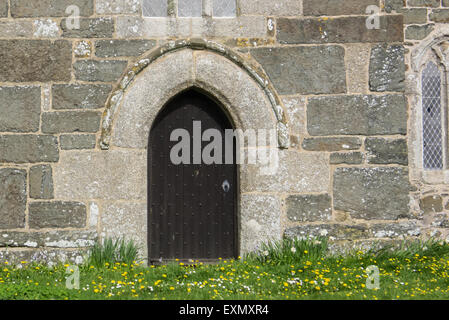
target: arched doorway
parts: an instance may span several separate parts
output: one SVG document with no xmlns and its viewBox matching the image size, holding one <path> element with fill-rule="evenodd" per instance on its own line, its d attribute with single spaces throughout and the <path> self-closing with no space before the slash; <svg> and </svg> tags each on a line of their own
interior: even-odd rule
<svg viewBox="0 0 449 320">
<path fill-rule="evenodd" d="M 183 260 L 196 259 L 204 261 L 222 258 L 234 258 L 238 256 L 237 205 L 238 194 L 237 165 L 235 161 L 236 147 L 235 140 L 226 145 L 225 130 L 234 129 L 232 124 L 220 105 L 206 95 L 196 90 L 190 89 L 176 96 L 164 107 L 155 120 L 150 133 L 148 152 L 148 208 L 149 212 L 148 231 L 149 262 L 178 259 Z M 232 152 L 234 161 L 230 164 L 226 157 L 226 152 Z M 175 133 L 182 132 L 181 136 Z"/>
<path fill-rule="evenodd" d="M 96 171 L 102 173 L 106 169 L 104 162 L 113 166 L 111 177 L 107 177 L 104 189 L 116 191 L 112 193 L 108 191 L 103 206 L 105 212 L 116 211 L 119 215 L 101 224 L 101 228 L 108 234 L 127 236 L 133 235 L 140 248 L 139 252 L 143 258 L 148 259 L 149 243 L 148 186 L 148 151 L 150 132 L 157 117 L 172 98 L 190 88 L 198 88 L 217 101 L 231 120 L 233 127 L 244 132 L 262 129 L 267 131 L 276 130 L 280 141 L 285 133 L 280 122 L 283 113 L 278 101 L 276 92 L 271 90 L 272 86 L 268 78 L 254 74 L 254 69 L 244 67 L 245 63 L 238 54 L 227 48 L 224 53 L 221 46 L 208 41 L 202 46 L 187 39 L 174 45 L 170 41 L 166 46 L 156 49 L 139 61 L 139 67 L 133 65 L 121 80 L 118 88 L 110 95 L 102 121 L 102 132 L 100 144 L 104 160 Z M 279 188 L 287 185 L 286 181 L 295 179 L 293 183 L 304 185 L 303 181 L 280 171 L 269 177 L 259 174 L 265 165 L 250 165 L 243 164 L 238 166 L 239 187 L 238 196 L 238 252 L 242 256 L 253 251 L 269 239 L 280 239 L 282 235 L 281 214 L 281 197 Z M 283 166 L 288 153 L 276 145 L 269 145 L 270 150 L 279 151 L 280 156 L 279 165 Z M 94 188 L 104 175 L 94 179 L 90 171 L 83 172 Z M 85 192 L 91 192 L 84 182 L 79 189 Z M 122 160 L 120 165 L 109 159 L 118 157 Z M 317 170 L 325 163 L 324 159 L 316 164 Z M 159 59 L 154 57 L 155 51 L 160 53 Z M 80 180 L 72 178 L 71 185 Z M 62 190 L 70 185 L 62 183 Z M 328 175 L 324 175 L 319 181 L 325 180 Z M 79 199 L 89 199 L 90 194 Z M 67 193 L 73 194 L 73 187 Z M 310 180 L 316 180 L 315 174 Z M 279 181 L 274 184 L 267 181 Z M 310 162 L 307 155 L 305 161 Z"/>
</svg>

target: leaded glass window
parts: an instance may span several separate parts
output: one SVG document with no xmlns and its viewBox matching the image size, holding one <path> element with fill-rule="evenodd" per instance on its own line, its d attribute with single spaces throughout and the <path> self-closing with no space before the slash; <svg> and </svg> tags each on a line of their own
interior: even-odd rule
<svg viewBox="0 0 449 320">
<path fill-rule="evenodd" d="M 212 8 L 212 15 L 216 17 L 236 17 L 236 0 L 142 0 L 142 13 L 144 17 L 164 17 L 168 16 L 168 7 L 173 8 L 178 8 L 177 13 L 177 17 L 201 17 L 203 14 L 203 8 Z"/>
<path fill-rule="evenodd" d="M 165 17 L 167 16 L 168 6 L 167 0 L 142 0 L 142 13 L 144 17 Z"/>
<path fill-rule="evenodd" d="M 200 0 L 178 0 L 178 16 L 181 17 L 201 17 L 202 15 L 202 1 Z"/>
<path fill-rule="evenodd" d="M 217 17 L 231 17 L 236 16 L 236 1 L 234 0 L 213 0 L 213 15 Z"/>
<path fill-rule="evenodd" d="M 438 66 L 433 62 L 429 62 L 424 69 L 422 75 L 422 81 L 423 133 L 423 161 L 424 169 L 435 170 L 442 170 L 444 166 L 443 161 L 444 152 L 443 145 L 442 106 L 442 74 Z"/>
</svg>

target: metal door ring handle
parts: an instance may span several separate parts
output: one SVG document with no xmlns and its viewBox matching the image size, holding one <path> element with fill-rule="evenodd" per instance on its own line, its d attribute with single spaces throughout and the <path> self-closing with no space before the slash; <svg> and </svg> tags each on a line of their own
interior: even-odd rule
<svg viewBox="0 0 449 320">
<path fill-rule="evenodd" d="M 230 187 L 231 187 L 229 182 L 227 181 L 229 180 L 225 180 L 222 185 L 223 190 L 227 193 L 228 191 L 229 193 Z"/>
</svg>

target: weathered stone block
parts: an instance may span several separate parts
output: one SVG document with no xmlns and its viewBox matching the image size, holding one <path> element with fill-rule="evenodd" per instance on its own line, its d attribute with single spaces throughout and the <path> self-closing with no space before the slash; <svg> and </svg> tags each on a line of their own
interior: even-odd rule
<svg viewBox="0 0 449 320">
<path fill-rule="evenodd" d="M 445 23 L 449 22 L 449 9 L 434 9 L 430 15 L 429 14 L 429 19 L 432 21 L 439 23 Z"/>
<path fill-rule="evenodd" d="M 50 111 L 51 107 L 51 85 L 47 83 L 42 85 L 42 98 L 41 107 L 42 111 Z"/>
<path fill-rule="evenodd" d="M 405 5 L 406 0 L 385 0 L 385 11 L 388 13 L 390 13 L 394 11 L 398 12 L 398 10 L 402 9 Z"/>
<path fill-rule="evenodd" d="M 260 15 L 283 16 L 288 16 L 301 15 L 302 11 L 301 5 L 301 1 L 295 0 L 272 1 L 270 0 L 254 0 L 252 1 L 240 1 L 239 4 L 240 13 L 244 15 Z"/>
<path fill-rule="evenodd" d="M 0 87 L 0 102 L 2 114 L 0 118 L 0 132 L 35 132 L 39 130 L 40 115 L 41 109 L 41 88 L 34 86 L 29 86 L 25 87 Z"/>
<path fill-rule="evenodd" d="M 406 29 L 405 38 L 411 40 L 421 40 L 427 37 L 434 29 L 434 24 L 428 24 L 426 25 L 419 25 L 421 26 L 416 25 L 412 25 L 407 27 Z"/>
<path fill-rule="evenodd" d="M 0 0 L 0 17 L 7 17 L 8 15 L 8 0 Z"/>
<path fill-rule="evenodd" d="M 432 219 L 433 220 L 431 224 L 432 227 L 443 228 L 449 228 L 449 219 L 448 215 L 443 213 L 438 213 L 440 214 L 435 214 Z"/>
<path fill-rule="evenodd" d="M 67 112 L 50 112 L 42 114 L 42 132 L 47 133 L 60 133 L 83 132 L 95 133 L 99 131 L 101 118 L 101 113 L 92 111 L 78 112 L 74 112 L 71 111 Z"/>
<path fill-rule="evenodd" d="M 282 208 L 281 201 L 277 195 L 267 194 L 243 194 L 241 198 L 241 233 L 242 237 L 241 241 L 243 254 L 255 251 L 262 243 L 266 243 L 268 241 L 279 241 L 282 235 L 280 215 L 281 217 Z"/>
<path fill-rule="evenodd" d="M 62 150 L 89 149 L 94 149 L 96 145 L 96 136 L 94 135 L 61 135 L 60 138 L 60 142 L 61 148 Z"/>
<path fill-rule="evenodd" d="M 306 132 L 306 99 L 303 97 L 287 97 L 289 98 L 284 97 L 282 100 L 286 110 L 286 114 L 288 118 L 289 127 L 292 135 L 299 136 L 303 136 Z"/>
<path fill-rule="evenodd" d="M 242 192 L 277 192 L 300 193 L 323 193 L 328 192 L 330 181 L 330 172 L 328 156 L 323 153 L 317 153 L 289 151 L 280 151 L 275 149 L 272 154 L 278 153 L 279 161 L 277 167 L 275 161 L 272 161 L 271 168 L 269 166 L 246 164 L 242 166 L 242 175 L 241 188 Z M 271 172 L 265 173 L 264 168 L 275 169 Z"/>
<path fill-rule="evenodd" d="M 109 61 L 83 60 L 81 60 L 74 63 L 75 76 L 78 80 L 87 81 L 92 81 L 113 82 L 117 81 L 122 74 L 127 65 L 127 61 L 116 61 L 118 60 Z"/>
<path fill-rule="evenodd" d="M 10 168 L 4 168 L 0 170 L 0 229 L 8 229 L 25 228 L 25 214 L 27 198 L 26 192 L 26 184 L 27 174 L 25 170 L 14 169 Z"/>
<path fill-rule="evenodd" d="M 0 250 L 0 261 L 7 261 L 11 264 L 14 264 L 22 266 L 22 260 L 31 263 L 37 263 L 47 265 L 52 267 L 56 264 L 64 264 L 68 263 L 76 265 L 79 265 L 85 262 L 85 258 L 88 253 L 87 249 L 81 249 L 75 250 L 43 248 L 39 250 L 32 248 L 25 250 L 21 248 L 17 250 L 9 249 Z"/>
<path fill-rule="evenodd" d="M 440 0 L 408 0 L 407 4 L 411 7 L 431 7 L 435 8 L 440 6 Z"/>
<path fill-rule="evenodd" d="M 361 138 L 351 137 L 336 137 L 338 138 L 330 137 L 318 138 L 305 138 L 302 144 L 303 149 L 310 151 L 333 151 L 352 150 L 356 150 L 360 148 L 362 144 Z"/>
<path fill-rule="evenodd" d="M 277 19 L 277 38 L 280 43 L 293 44 L 312 44 L 335 43 L 392 42 L 403 42 L 403 15 L 380 16 L 380 29 L 367 29 L 366 24 L 367 16 L 353 17 L 342 17 L 327 19 L 305 18 L 307 19 L 281 18 Z"/>
<path fill-rule="evenodd" d="M 367 93 L 369 86 L 368 74 L 371 46 L 370 44 L 347 44 L 345 47 L 345 59 L 349 62 L 346 66 L 347 78 L 348 83 L 347 84 L 349 93 Z"/>
<path fill-rule="evenodd" d="M 13 163 L 24 163 L 47 162 L 57 162 L 59 159 L 59 154 L 57 138 L 49 135 L 0 135 L 0 162 Z"/>
<path fill-rule="evenodd" d="M 74 230 L 67 231 L 63 230 L 58 231 L 36 232 L 25 232 L 19 231 L 5 232 L 0 232 L 0 247 L 7 247 L 38 248 L 42 247 L 59 248 L 75 248 L 90 247 L 94 245 L 98 237 L 97 232 L 93 230 L 80 231 Z M 32 262 L 28 260 L 27 262 Z"/>
<path fill-rule="evenodd" d="M 427 9 L 425 8 L 412 8 L 410 9 L 402 9 L 398 11 L 398 13 L 402 13 L 404 17 L 404 24 L 423 24 L 427 22 Z"/>
<path fill-rule="evenodd" d="M 438 213 L 443 211 L 443 200 L 441 196 L 437 195 L 432 195 L 434 196 L 429 196 L 425 197 L 420 200 L 420 207 L 422 211 L 426 214 L 433 213 Z"/>
<path fill-rule="evenodd" d="M 329 224 L 321 224 L 317 225 L 309 225 L 299 226 L 291 228 L 286 229 L 284 234 L 288 238 L 310 239 L 323 237 L 332 240 L 352 240 L 364 239 L 368 238 L 369 233 L 366 225 L 361 224 L 357 225 Z"/>
<path fill-rule="evenodd" d="M 334 209 L 350 213 L 351 217 L 356 219 L 377 220 L 396 220 L 400 218 L 405 218 L 410 216 L 409 209 L 409 192 L 411 187 L 409 181 L 408 170 L 404 168 L 381 167 L 377 168 L 336 168 L 334 175 Z"/>
<path fill-rule="evenodd" d="M 53 109 L 95 109 L 104 108 L 108 96 L 112 89 L 112 85 L 94 85 L 72 84 L 64 84 L 60 85 L 59 84 L 51 86 L 53 95 L 52 104 Z"/>
<path fill-rule="evenodd" d="M 375 238 L 387 238 L 410 237 L 416 237 L 421 235 L 421 228 L 414 222 L 410 221 L 410 222 L 395 223 L 381 224 L 375 224 L 370 226 L 370 231 L 371 235 Z"/>
<path fill-rule="evenodd" d="M 312 0 L 303 0 L 303 12 L 305 16 L 319 16 L 323 15 L 328 16 L 351 15 L 362 14 L 366 14 L 366 10 L 368 6 L 373 5 L 379 6 L 379 0 L 343 0 L 345 1 L 337 0 L 324 0 L 320 1 Z"/>
<path fill-rule="evenodd" d="M 96 41 L 95 46 L 96 47 L 95 52 L 96 56 L 101 57 L 107 58 L 111 57 L 134 56 L 139 56 L 147 51 L 151 49 L 156 45 L 156 41 L 152 40 L 99 40 L 101 41 Z"/>
<path fill-rule="evenodd" d="M 59 201 L 55 202 L 34 202 L 29 204 L 29 224 L 31 229 L 54 228 L 84 228 L 86 225 L 87 214 L 86 213 L 86 207 L 83 203 L 75 202 L 64 202 Z"/>
<path fill-rule="evenodd" d="M 53 192 L 53 188 L 52 169 L 50 165 L 38 165 L 30 168 L 29 181 L 30 197 L 34 199 L 52 199 L 54 195 Z"/>
<path fill-rule="evenodd" d="M 327 194 L 320 195 L 291 195 L 286 199 L 287 215 L 290 220 L 296 222 L 303 222 L 328 221 L 332 219 L 332 201 L 331 197 Z"/>
<path fill-rule="evenodd" d="M 24 21 L 11 20 L 9 21 L 0 21 L 0 33 L 3 38 L 29 38 L 33 37 L 33 21 L 24 20 Z"/>
<path fill-rule="evenodd" d="M 146 203 L 124 202 L 108 202 L 102 207 L 101 220 L 101 230 L 105 237 L 117 238 L 124 237 L 133 241 L 143 250 L 139 253 L 145 258 L 147 253 L 143 249 L 148 247 L 148 229 L 147 225 L 148 217 L 148 212 Z"/>
<path fill-rule="evenodd" d="M 58 25 L 57 22 L 47 18 L 48 19 L 38 19 L 33 22 L 34 28 L 35 30 L 33 36 L 36 38 L 55 38 L 59 37 L 60 30 Z"/>
<path fill-rule="evenodd" d="M 367 155 L 368 163 L 377 164 L 393 164 L 408 165 L 408 154 L 407 141 L 404 139 L 395 139 L 373 138 L 367 138 L 365 142 L 365 148 L 367 151 Z"/>
<path fill-rule="evenodd" d="M 72 45 L 69 41 L 59 40 L 55 41 L 43 40 L 0 40 L 0 61 L 3 61 L 0 65 L 0 82 L 34 82 L 57 81 L 70 81 L 71 77 L 72 51 Z"/>
<path fill-rule="evenodd" d="M 361 164 L 363 161 L 363 154 L 360 152 L 351 152 L 347 153 L 334 153 L 330 155 L 330 164 L 338 165 L 339 164 Z"/>
<path fill-rule="evenodd" d="M 263 38 L 267 36 L 267 26 L 266 17 L 253 15 L 251 16 L 240 16 L 236 18 L 216 18 L 210 19 L 196 18 L 192 19 L 191 28 L 191 37 L 232 37 Z M 182 25 L 182 20 L 171 26 L 169 24 L 166 29 L 170 33 L 181 37 L 184 30 L 190 30 Z"/>
<path fill-rule="evenodd" d="M 404 51 L 404 47 L 401 45 L 393 45 L 381 44 L 374 47 L 371 52 L 370 67 L 369 71 L 370 75 L 370 90 L 378 92 L 391 91 L 396 91 L 400 92 L 404 91 L 405 74 Z"/>
<path fill-rule="evenodd" d="M 79 9 L 79 16 L 89 16 L 93 14 L 93 0 L 35 0 L 31 1 L 27 0 L 11 0 L 11 16 L 15 18 L 40 17 L 65 17 L 69 15 L 66 11 L 69 6 L 76 5 Z"/>
<path fill-rule="evenodd" d="M 67 24 L 67 19 L 62 20 L 60 26 L 63 32 L 63 37 L 68 38 L 112 38 L 114 31 L 114 19 L 109 18 L 100 17 L 102 18 L 91 18 L 93 19 L 81 18 L 80 21 L 80 28 L 71 28 Z"/>
<path fill-rule="evenodd" d="M 147 38 L 158 37 L 172 37 L 176 36 L 183 37 L 189 37 L 191 33 L 190 20 L 186 19 L 179 19 L 155 18 L 147 19 L 135 16 L 118 16 L 116 20 L 117 37 L 123 39 L 143 37 Z M 199 19 L 198 25 L 203 19 Z M 203 32 L 208 29 L 202 29 Z"/>
<path fill-rule="evenodd" d="M 139 13 L 141 9 L 141 0 L 96 0 L 96 4 L 95 6 L 97 14 L 126 14 Z"/>
<path fill-rule="evenodd" d="M 236 37 L 238 38 L 233 37 L 235 38 L 226 39 L 224 42 L 225 45 L 230 48 L 234 48 L 236 50 L 241 52 L 245 52 L 245 48 L 254 48 L 264 46 L 271 46 L 275 45 L 276 41 L 274 39 L 254 38 L 244 38 Z"/>
<path fill-rule="evenodd" d="M 99 152 L 91 151 L 71 152 L 61 152 L 61 160 L 58 165 L 53 166 L 53 174 L 55 194 L 55 199 L 65 199 L 70 200 L 85 199 L 129 200 L 146 200 L 147 196 L 147 151 L 107 151 Z"/>
<path fill-rule="evenodd" d="M 87 40 L 83 40 L 75 42 L 74 49 L 74 51 L 75 57 L 80 58 L 86 58 L 91 57 L 93 49 L 92 44 L 92 42 Z"/>
<path fill-rule="evenodd" d="M 403 248 L 404 241 L 401 239 L 361 239 L 363 240 L 351 241 L 352 240 L 344 241 L 338 241 L 330 242 L 328 247 L 330 254 L 343 255 L 350 255 L 357 251 L 368 252 L 368 251 L 375 252 L 384 249 L 390 250 Z"/>
<path fill-rule="evenodd" d="M 308 130 L 310 135 L 316 135 L 320 136 L 331 135 L 389 135 L 400 134 L 405 135 L 407 132 L 407 105 L 404 96 L 400 95 L 386 95 L 382 96 L 374 95 L 357 95 L 354 96 L 317 97 L 309 99 L 307 111 Z"/>
<path fill-rule="evenodd" d="M 262 66 L 267 73 L 277 90 L 279 94 L 315 94 L 346 93 L 346 79 L 345 64 L 344 60 L 345 52 L 344 48 L 337 46 L 317 46 L 315 47 L 298 47 L 276 48 L 259 48 L 251 50 L 251 54 Z"/>
</svg>

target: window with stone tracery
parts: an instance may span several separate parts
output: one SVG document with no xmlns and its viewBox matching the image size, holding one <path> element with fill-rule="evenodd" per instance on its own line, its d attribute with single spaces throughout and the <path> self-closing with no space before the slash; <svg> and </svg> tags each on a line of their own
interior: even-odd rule
<svg viewBox="0 0 449 320">
<path fill-rule="evenodd" d="M 142 0 L 142 12 L 144 17 L 165 17 L 169 16 L 186 17 L 201 17 L 204 15 L 218 17 L 235 17 L 237 9 L 236 6 L 236 0 Z"/>
<path fill-rule="evenodd" d="M 424 169 L 442 170 L 444 168 L 443 163 L 444 154 L 443 147 L 442 104 L 442 73 L 438 65 L 432 61 L 429 61 L 422 72 L 422 111 L 423 133 L 423 161 Z"/>
<path fill-rule="evenodd" d="M 446 92 L 447 88 L 446 80 L 447 72 L 444 62 L 445 56 L 444 52 L 440 46 L 434 46 L 431 51 L 427 56 L 426 63 L 422 66 L 421 77 L 421 92 L 422 114 L 422 153 L 423 169 L 428 170 L 442 170 L 447 169 L 447 140 L 446 136 L 447 132 L 447 98 L 448 96 Z"/>
</svg>

